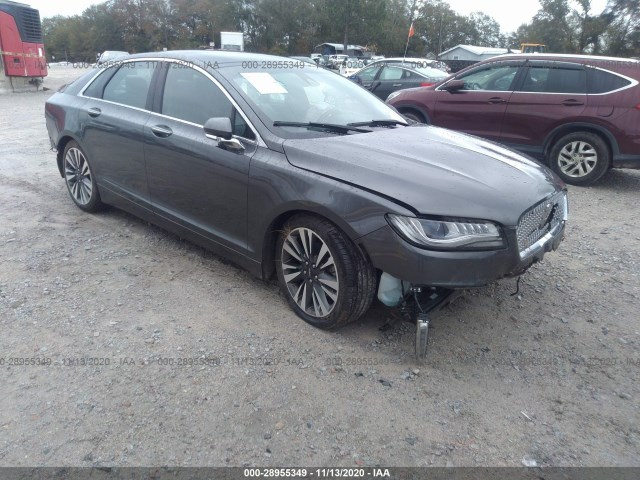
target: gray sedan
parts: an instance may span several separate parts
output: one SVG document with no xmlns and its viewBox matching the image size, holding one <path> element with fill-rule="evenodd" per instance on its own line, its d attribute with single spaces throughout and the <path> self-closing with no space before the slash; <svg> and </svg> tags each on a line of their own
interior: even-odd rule
<svg viewBox="0 0 640 480">
<path fill-rule="evenodd" d="M 46 122 L 52 146 L 57 150 L 57 166 L 72 199 L 80 209 L 93 213 L 106 204 L 116 206 L 214 251 L 266 280 L 276 275 L 290 305 L 302 319 L 320 328 L 334 328 L 360 318 L 376 296 L 389 306 L 402 304 L 413 286 L 432 286 L 450 289 L 481 286 L 507 276 L 517 276 L 560 244 L 568 214 L 565 187 L 550 170 L 506 148 L 472 137 L 431 126 L 411 124 L 388 105 L 347 79 L 292 59 L 242 53 L 191 51 L 134 55 L 115 65 L 91 71 L 50 98 L 46 105 Z"/>
</svg>

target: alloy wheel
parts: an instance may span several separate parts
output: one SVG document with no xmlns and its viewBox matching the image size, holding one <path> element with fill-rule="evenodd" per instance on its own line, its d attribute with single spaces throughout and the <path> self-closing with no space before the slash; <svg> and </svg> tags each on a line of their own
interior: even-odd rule
<svg viewBox="0 0 640 480">
<path fill-rule="evenodd" d="M 565 145 L 560 151 L 558 158 L 558 165 L 561 171 L 566 175 L 574 178 L 586 176 L 595 168 L 598 162 L 598 154 L 594 147 L 589 143 L 582 141 L 574 141 Z"/>
<path fill-rule="evenodd" d="M 76 202 L 81 205 L 88 205 L 91 199 L 93 190 L 92 179 L 90 168 L 85 156 L 81 150 L 75 147 L 69 149 L 65 155 L 64 166 L 65 179 L 70 192 Z"/>
<path fill-rule="evenodd" d="M 281 265 L 284 278 L 289 293 L 300 309 L 309 315 L 317 318 L 326 317 L 332 312 L 338 299 L 340 285 L 336 266 L 333 255 L 325 242 L 313 230 L 300 227 L 289 232 L 282 246 Z"/>
</svg>

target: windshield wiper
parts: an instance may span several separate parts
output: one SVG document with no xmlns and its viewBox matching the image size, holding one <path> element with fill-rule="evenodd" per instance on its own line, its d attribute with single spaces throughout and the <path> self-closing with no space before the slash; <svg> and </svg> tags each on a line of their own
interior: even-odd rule
<svg viewBox="0 0 640 480">
<path fill-rule="evenodd" d="M 382 126 L 392 126 L 397 125 L 408 126 L 408 123 L 400 120 L 385 119 L 383 120 L 375 120 L 360 122 L 356 122 L 350 123 L 347 125 L 356 127 L 365 126 L 375 127 Z"/>
<path fill-rule="evenodd" d="M 371 133 L 371 130 L 360 128 L 356 125 L 344 125 L 324 123 L 308 122 L 275 121 L 272 126 L 281 127 L 289 127 L 312 128 L 324 129 L 341 133 L 346 133 L 350 131 L 361 133 Z"/>
</svg>

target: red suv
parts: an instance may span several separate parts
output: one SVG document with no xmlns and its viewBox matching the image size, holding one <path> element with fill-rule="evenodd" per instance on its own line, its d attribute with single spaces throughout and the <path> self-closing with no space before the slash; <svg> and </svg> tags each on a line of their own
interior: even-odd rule
<svg viewBox="0 0 640 480">
<path fill-rule="evenodd" d="M 640 168 L 640 61 L 627 59 L 577 55 L 534 54 L 530 55 L 508 55 L 492 58 L 469 67 L 433 86 L 403 90 L 391 94 L 386 101 L 406 116 L 416 121 L 465 132 L 496 141 L 546 161 L 565 182 L 576 185 L 588 185 L 598 180 L 611 168 Z"/>
</svg>

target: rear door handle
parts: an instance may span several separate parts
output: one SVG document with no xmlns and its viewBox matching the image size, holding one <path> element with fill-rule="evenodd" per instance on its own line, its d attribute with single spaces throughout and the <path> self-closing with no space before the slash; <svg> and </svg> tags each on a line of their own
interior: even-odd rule
<svg viewBox="0 0 640 480">
<path fill-rule="evenodd" d="M 403 85 L 400 83 L 396 83 L 398 84 L 392 84 L 393 87 L 400 87 Z"/>
<path fill-rule="evenodd" d="M 159 137 L 164 138 L 171 136 L 173 132 L 172 129 L 165 125 L 158 125 L 151 127 L 151 130 L 155 136 Z"/>
<path fill-rule="evenodd" d="M 93 107 L 88 109 L 88 115 L 93 118 L 96 118 L 100 116 L 102 112 L 101 113 L 101 109 L 96 107 Z"/>
<path fill-rule="evenodd" d="M 493 97 L 488 99 L 488 103 L 491 104 L 495 104 L 506 103 L 506 100 L 500 97 Z"/>
<path fill-rule="evenodd" d="M 584 105 L 584 103 L 578 100 L 572 99 L 568 99 L 564 101 L 561 103 L 565 106 L 580 106 Z"/>
</svg>

